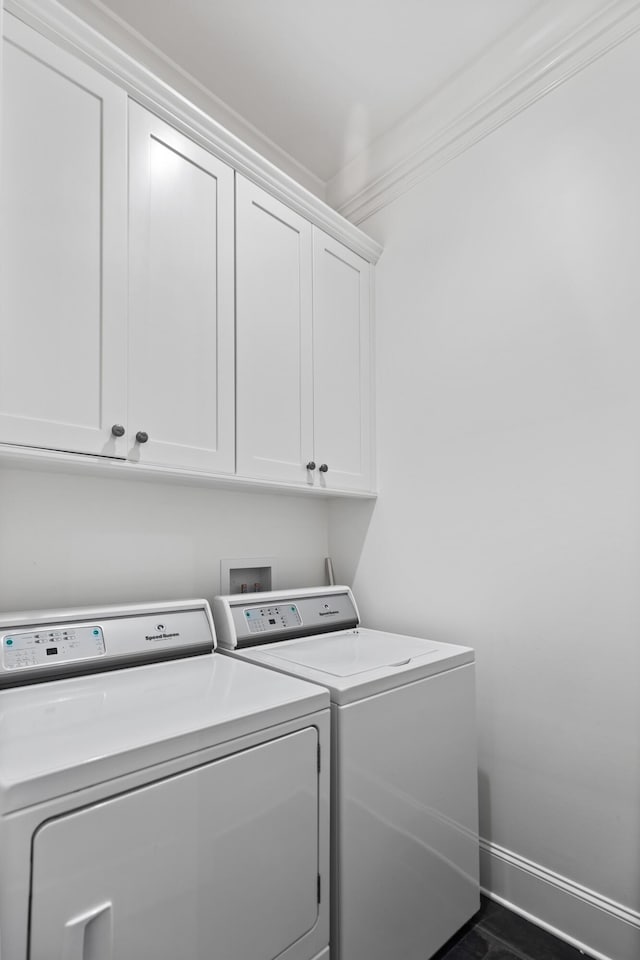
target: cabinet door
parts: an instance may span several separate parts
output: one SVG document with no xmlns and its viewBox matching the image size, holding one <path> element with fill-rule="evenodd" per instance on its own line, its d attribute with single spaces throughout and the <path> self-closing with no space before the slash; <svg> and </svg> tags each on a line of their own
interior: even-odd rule
<svg viewBox="0 0 640 960">
<path fill-rule="evenodd" d="M 237 174 L 236 179 L 236 299 L 237 399 L 237 470 L 240 475 L 286 481 L 303 482 L 310 478 L 305 464 L 313 457 L 312 309 L 311 224 Z"/>
<path fill-rule="evenodd" d="M 6 13 L 3 39 L 0 280 L 0 442 L 124 457 L 127 444 L 111 435 L 112 424 L 123 424 L 126 413 L 126 96 L 116 86 Z"/>
<path fill-rule="evenodd" d="M 130 267 L 129 452 L 130 459 L 219 473 L 234 472 L 234 379 L 233 170 L 137 104 L 130 102 Z M 138 430 L 148 434 L 148 443 L 135 442 Z"/>
<path fill-rule="evenodd" d="M 318 915 L 318 816 L 317 729 L 311 727 L 47 822 L 34 834 L 32 859 L 30 960 L 95 957 L 125 960 L 269 960 L 286 952 L 290 960 L 312 956 Z"/>
<path fill-rule="evenodd" d="M 313 335 L 314 377 L 314 458 L 319 466 L 325 464 L 329 470 L 318 473 L 318 482 L 331 489 L 371 489 L 370 264 L 318 229 L 314 227 L 314 311 Z"/>
</svg>

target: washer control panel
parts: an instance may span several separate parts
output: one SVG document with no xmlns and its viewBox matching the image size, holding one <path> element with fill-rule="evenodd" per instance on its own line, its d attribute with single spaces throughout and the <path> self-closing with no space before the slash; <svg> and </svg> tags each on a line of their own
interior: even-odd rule
<svg viewBox="0 0 640 960">
<path fill-rule="evenodd" d="M 303 589 L 296 591 L 272 591 L 267 593 L 239 594 L 214 597 L 213 614 L 218 642 L 221 647 L 228 649 L 264 643 L 270 643 L 313 635 L 354 629 L 359 624 L 359 615 L 352 593 L 348 587 L 335 586 Z"/>
<path fill-rule="evenodd" d="M 103 630 L 99 624 L 78 626 L 71 624 L 67 624 L 32 632 L 5 634 L 2 643 L 2 664 L 5 670 L 15 671 L 42 666 L 50 666 L 54 660 L 58 663 L 62 663 L 104 656 L 106 652 Z"/>
<path fill-rule="evenodd" d="M 244 611 L 247 627 L 250 633 L 257 634 L 275 630 L 296 628 L 302 625 L 302 620 L 297 605 L 284 603 L 268 606 L 249 608 Z"/>
</svg>

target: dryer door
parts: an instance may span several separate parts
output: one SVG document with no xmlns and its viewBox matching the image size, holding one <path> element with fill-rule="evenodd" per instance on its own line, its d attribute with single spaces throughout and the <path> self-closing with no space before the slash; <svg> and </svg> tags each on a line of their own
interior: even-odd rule
<svg viewBox="0 0 640 960">
<path fill-rule="evenodd" d="M 318 914 L 318 816 L 317 729 L 310 727 L 47 822 L 35 834 L 33 848 L 30 960 L 143 960 L 270 960 L 284 953 L 293 960 L 299 951 L 287 949 L 315 926 Z"/>
</svg>

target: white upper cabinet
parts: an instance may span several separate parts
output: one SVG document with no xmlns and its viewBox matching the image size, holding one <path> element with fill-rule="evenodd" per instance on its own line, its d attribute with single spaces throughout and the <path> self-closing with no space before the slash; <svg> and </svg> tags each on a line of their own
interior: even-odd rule
<svg viewBox="0 0 640 960">
<path fill-rule="evenodd" d="M 237 471 L 245 476 L 300 483 L 332 490 L 371 490 L 370 407 L 370 265 L 238 174 L 236 181 L 237 408 Z"/>
<path fill-rule="evenodd" d="M 142 462 L 189 468 L 214 473 L 234 472 L 234 174 L 230 167 L 132 101 L 130 105 L 130 326 L 128 435 L 130 447 L 129 456 Z"/>
<path fill-rule="evenodd" d="M 236 293 L 237 471 L 244 476 L 294 482 L 307 480 L 306 464 L 313 458 L 312 304 L 312 225 L 238 174 L 236 178 Z"/>
<path fill-rule="evenodd" d="M 235 171 L 211 152 L 220 142 L 216 130 L 156 88 L 160 112 L 175 117 L 179 131 L 142 106 L 99 70 L 118 77 L 118 60 L 91 34 L 85 50 L 82 30 L 72 34 L 78 58 L 9 13 L 5 14 L 2 53 L 0 202 L 0 450 L 7 457 L 69 459 L 65 454 L 90 454 L 82 463 L 91 468 L 103 458 L 129 461 L 124 469 L 140 469 L 291 485 L 316 491 L 370 493 L 373 489 L 370 299 L 371 267 L 366 257 L 377 257 L 378 246 L 322 204 L 271 177 L 266 179 L 296 210 Z M 364 258 L 311 223 L 309 217 L 350 243 Z M 242 152 L 223 138 L 226 158 Z M 243 168 L 253 170 L 250 152 L 243 151 Z"/>
<path fill-rule="evenodd" d="M 330 489 L 371 489 L 371 421 L 370 264 L 315 227 L 313 231 L 313 308 L 314 448 L 319 483 Z"/>
<path fill-rule="evenodd" d="M 111 456 L 126 456 L 126 441 L 112 435 L 111 425 L 123 423 L 126 416 L 126 258 L 127 238 L 126 95 L 122 90 L 12 17 L 5 14 L 3 60 L 0 321 L 0 441 Z"/>
<path fill-rule="evenodd" d="M 2 257 L 0 331 L 0 442 L 104 456 L 212 473 L 234 473 L 234 170 L 134 103 L 109 80 L 11 16 L 5 18 L 2 121 Z"/>
</svg>

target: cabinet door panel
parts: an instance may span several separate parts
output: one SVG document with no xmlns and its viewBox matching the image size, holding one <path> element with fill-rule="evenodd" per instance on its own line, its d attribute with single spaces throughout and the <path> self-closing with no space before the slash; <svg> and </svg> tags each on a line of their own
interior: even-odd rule
<svg viewBox="0 0 640 960">
<path fill-rule="evenodd" d="M 313 344 L 315 393 L 314 402 L 314 448 L 316 462 L 328 464 L 328 472 L 319 475 L 328 488 L 368 489 L 370 485 L 370 305 L 370 264 L 314 227 L 314 305 Z"/>
<path fill-rule="evenodd" d="M 129 419 L 132 459 L 217 472 L 234 471 L 233 284 L 233 170 L 135 103 L 130 103 L 130 219 L 131 241 L 130 387 Z M 144 446 L 134 443 L 137 430 L 146 432 L 150 439 Z"/>
<path fill-rule="evenodd" d="M 115 86 L 8 14 L 5 19 L 3 91 L 1 247 L 2 267 L 0 326 L 0 441 L 115 456 L 125 455 L 125 443 L 111 436 L 111 425 L 124 422 L 126 411 L 126 96 Z"/>
<path fill-rule="evenodd" d="M 242 177 L 236 176 L 236 267 L 237 421 L 237 471 L 242 475 L 289 481 L 307 480 L 306 464 L 313 456 L 312 428 L 311 315 L 312 306 L 311 227 L 309 223 Z"/>
</svg>

